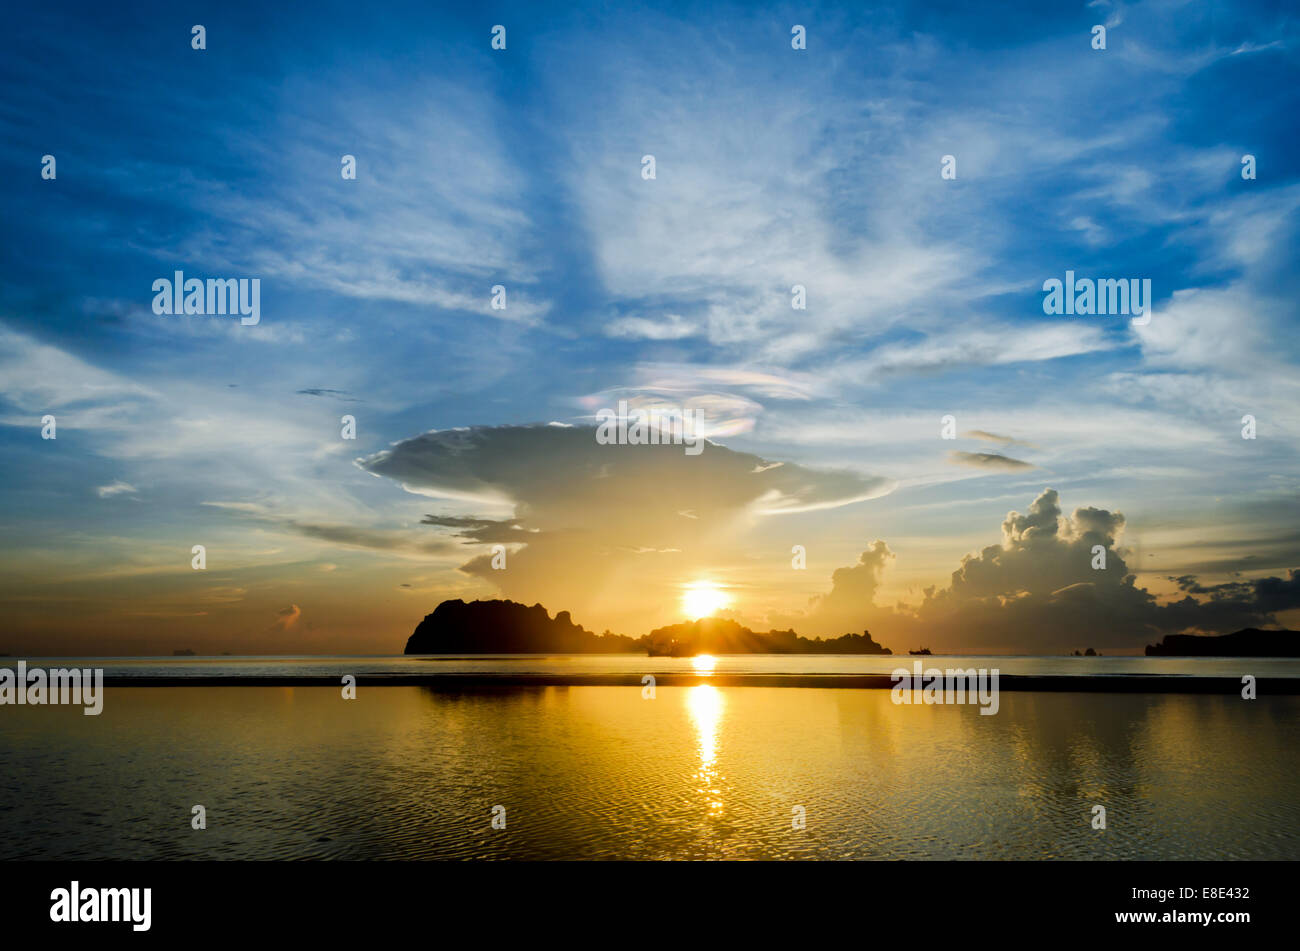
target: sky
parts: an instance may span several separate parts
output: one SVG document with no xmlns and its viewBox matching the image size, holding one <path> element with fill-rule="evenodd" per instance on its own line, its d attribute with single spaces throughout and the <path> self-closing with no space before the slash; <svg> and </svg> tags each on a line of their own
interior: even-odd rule
<svg viewBox="0 0 1300 951">
<path fill-rule="evenodd" d="M 712 590 L 722 613 L 752 627 L 830 636 L 867 629 L 885 646 L 997 652 L 1137 651 L 1166 633 L 1300 624 L 1300 381 L 1297 371 L 1300 22 L 1282 3 L 1083 4 L 555 4 L 215 5 L 29 5 L 9 12 L 0 65 L 0 181 L 5 210 L 0 257 L 0 600 L 5 616 L 0 651 L 15 654 L 393 653 L 442 599 L 505 597 L 569 612 L 588 629 L 636 635 L 685 618 L 684 594 Z M 189 278 L 259 280 L 261 319 L 155 313 L 153 283 L 179 271 Z M 597 414 L 620 404 L 695 412 L 704 449 L 598 443 Z M 1044 281 L 1078 278 L 1150 280 L 1150 317 L 1044 313 Z"/>
</svg>

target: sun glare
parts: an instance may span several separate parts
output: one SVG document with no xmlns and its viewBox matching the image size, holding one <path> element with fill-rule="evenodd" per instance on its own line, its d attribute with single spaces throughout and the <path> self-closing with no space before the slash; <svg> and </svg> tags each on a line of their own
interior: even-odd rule
<svg viewBox="0 0 1300 951">
<path fill-rule="evenodd" d="M 730 603 L 730 599 L 718 585 L 708 581 L 695 581 L 685 587 L 681 601 L 681 607 L 689 620 L 694 620 L 712 615 L 724 608 Z"/>
</svg>

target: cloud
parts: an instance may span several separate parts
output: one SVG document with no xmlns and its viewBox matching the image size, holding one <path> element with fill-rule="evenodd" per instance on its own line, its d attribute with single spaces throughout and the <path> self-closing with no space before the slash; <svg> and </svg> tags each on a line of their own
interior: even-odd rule
<svg viewBox="0 0 1300 951">
<path fill-rule="evenodd" d="M 203 501 L 202 505 L 235 513 L 245 518 L 308 538 L 344 547 L 412 555 L 446 555 L 457 551 L 457 545 L 436 539 L 422 538 L 408 531 L 367 528 L 344 524 L 315 522 L 270 510 L 265 506 L 254 503 L 215 501 Z"/>
<path fill-rule="evenodd" d="M 604 330 L 607 335 L 614 338 L 657 340 L 678 340 L 699 335 L 702 329 L 693 322 L 684 320 L 680 315 L 669 313 L 658 319 L 635 316 L 626 316 L 611 321 Z"/>
<path fill-rule="evenodd" d="M 498 520 L 471 517 L 426 515 L 420 523 L 442 527 L 461 529 L 456 536 L 479 543 L 494 543 L 505 542 L 518 543 L 528 541 L 528 536 L 520 536 L 524 526 L 516 519 L 506 519 Z"/>
<path fill-rule="evenodd" d="M 574 104 L 558 110 L 572 158 L 562 169 L 591 243 L 595 270 L 612 297 L 636 309 L 635 324 L 622 319 L 614 332 L 657 339 L 695 337 L 724 350 L 788 366 L 847 335 L 886 327 L 921 313 L 961 308 L 985 292 L 974 279 L 987 258 L 916 218 L 933 186 L 895 177 L 889 190 L 871 189 L 871 208 L 862 208 L 860 181 L 863 167 L 899 167 L 927 147 L 901 138 L 922 105 L 909 81 L 891 82 L 864 107 L 823 113 L 811 104 L 834 98 L 841 71 L 792 74 L 768 69 L 762 56 L 742 62 L 719 52 L 710 31 L 650 14 L 624 39 L 600 43 L 589 62 L 545 63 L 557 86 L 557 99 Z M 627 142 L 640 142 L 657 157 L 657 179 L 644 182 L 627 156 Z M 700 105 L 691 92 L 701 72 L 710 78 L 710 102 Z M 807 287 L 807 310 L 792 313 L 791 290 L 796 283 Z M 734 30 L 761 35 L 767 27 L 757 21 L 735 23 Z M 875 143 L 898 142 L 896 153 L 882 154 Z"/>
<path fill-rule="evenodd" d="M 1022 471 L 1036 468 L 1033 464 L 999 454 L 982 452 L 976 453 L 954 450 L 949 453 L 950 460 L 953 464 L 967 466 L 979 469 L 1002 471 Z"/>
<path fill-rule="evenodd" d="M 740 395 L 698 391 L 692 394 L 658 391 L 650 387 L 616 388 L 581 398 L 580 404 L 593 409 L 592 416 L 596 416 L 604 409 L 618 414 L 618 403 L 625 402 L 629 415 L 655 413 L 662 419 L 682 420 L 684 411 L 690 410 L 694 419 L 690 432 L 702 437 L 712 439 L 734 436 L 750 432 L 764 409 L 760 404 Z"/>
<path fill-rule="evenodd" d="M 33 337 L 0 326 L 0 398 L 30 415 L 58 411 L 59 428 L 71 426 L 91 426 L 104 417 L 90 415 L 104 403 L 129 404 L 157 399 L 157 392 L 110 371 L 102 370 L 57 347 L 42 343 Z M 31 424 L 35 420 L 24 420 L 23 424 Z M 15 426 L 18 421 L 6 421 Z"/>
<path fill-rule="evenodd" d="M 1132 327 L 1149 365 L 1158 368 L 1189 369 L 1254 378 L 1286 375 L 1283 362 L 1292 363 L 1298 351 L 1290 333 L 1295 314 L 1293 264 L 1290 250 L 1300 238 L 1296 215 L 1300 207 L 1300 185 L 1290 185 L 1259 195 L 1236 196 L 1211 203 L 1182 239 L 1199 251 L 1201 271 L 1233 273 L 1234 279 L 1218 286 L 1175 288 L 1167 304 L 1153 312 L 1150 323 Z"/>
<path fill-rule="evenodd" d="M 840 361 L 833 369 L 834 379 L 847 380 L 983 366 L 989 367 L 1018 363 L 1046 361 L 1108 350 L 1116 345 L 1106 337 L 1100 325 L 1072 324 L 1051 324 L 1034 328 L 987 326 L 958 332 L 944 326 L 918 340 L 880 346 L 865 355 Z"/>
<path fill-rule="evenodd" d="M 396 481 L 409 491 L 435 496 L 509 502 L 525 513 L 519 523 L 532 528 L 551 528 L 558 515 L 562 528 L 578 524 L 598 526 L 619 506 L 657 514 L 690 509 L 716 521 L 744 512 L 771 514 L 841 506 L 886 494 L 892 487 L 888 479 L 845 471 L 814 470 L 790 463 L 775 467 L 766 459 L 709 442 L 698 455 L 687 455 L 681 445 L 617 446 L 597 444 L 594 427 L 563 427 L 524 425 L 433 431 L 395 444 L 392 448 L 357 461 L 364 470 Z"/>
<path fill-rule="evenodd" d="M 1291 569 L 1286 576 L 1203 585 L 1190 575 L 1175 579 L 1183 595 L 1163 604 L 1149 591 L 1137 585 L 1118 545 L 1127 523 L 1122 513 L 1086 506 L 1063 516 L 1056 490 L 1044 489 L 1023 514 L 1012 510 L 1003 521 L 1001 542 L 964 557 L 945 588 L 928 587 L 920 604 L 887 606 L 875 603 L 883 574 L 895 557 L 883 540 L 874 542 L 852 567 L 835 570 L 828 593 L 813 600 L 807 613 L 776 618 L 774 622 L 829 635 L 867 628 L 896 650 L 924 644 L 946 650 L 981 649 L 1032 652 L 1057 652 L 1085 647 L 1136 648 L 1175 632 L 1221 633 L 1245 627 L 1275 625 L 1277 612 L 1300 607 L 1300 569 Z M 1104 569 L 1097 567 L 1099 549 L 1105 553 Z"/>
<path fill-rule="evenodd" d="M 296 392 L 301 395 L 307 395 L 319 397 L 331 397 L 344 402 L 360 402 L 362 401 L 348 395 L 347 391 L 334 389 L 312 387 L 297 390 Z"/>
<path fill-rule="evenodd" d="M 123 494 L 134 494 L 138 491 L 134 486 L 122 481 L 115 481 L 110 484 L 97 487 L 96 492 L 101 499 L 108 498 Z"/>
<path fill-rule="evenodd" d="M 245 167 L 272 180 L 283 166 L 333 169 L 333 176 L 306 177 L 292 189 L 263 189 L 230 182 L 228 168 L 157 163 L 138 169 L 122 183 L 149 181 L 148 195 L 187 201 L 201 223 L 181 241 L 161 237 L 143 249 L 160 259 L 193 262 L 221 271 L 252 271 L 271 283 L 371 302 L 444 310 L 525 325 L 540 324 L 551 304 L 535 295 L 538 232 L 526 200 L 527 179 L 512 155 L 501 103 L 459 63 L 444 74 L 399 67 L 382 54 L 340 66 L 288 72 L 266 96 L 245 103 L 238 116 L 221 116 L 214 131 L 245 140 Z M 340 142 L 357 143 L 357 178 L 344 184 L 340 177 Z M 508 275 L 508 307 L 493 309 L 489 290 L 498 275 Z M 360 242 L 357 230 L 368 222 L 383 223 Z"/>
<path fill-rule="evenodd" d="M 686 456 L 682 445 L 626 446 L 597 444 L 594 428 L 533 425 L 476 428 L 428 432 L 357 462 L 365 471 L 397 482 L 410 492 L 446 499 L 477 500 L 479 507 L 511 508 L 512 518 L 440 515 L 426 517 L 424 523 L 456 531 L 469 540 L 520 545 L 508 556 L 506 570 L 495 570 L 487 552 L 462 565 L 462 571 L 488 581 L 516 600 L 555 604 L 589 617 L 599 603 L 624 614 L 639 628 L 644 622 L 644 605 L 663 601 L 655 593 L 731 558 L 744 535 L 765 516 L 844 506 L 883 495 L 893 487 L 889 480 L 856 472 L 813 469 L 787 462 L 779 467 L 758 456 L 709 442 L 698 456 Z"/>
<path fill-rule="evenodd" d="M 1296 185 L 1284 162 L 1297 22 L 1253 11 L 1180 7 L 1180 29 L 1164 29 L 1161 4 L 1133 4 L 1107 55 L 1090 54 L 1071 19 L 1008 18 L 1006 28 L 904 8 L 864 21 L 852 11 L 821 10 L 811 59 L 793 55 L 764 12 L 716 18 L 644 9 L 566 19 L 516 57 L 453 42 L 437 58 L 410 54 L 410 18 L 371 24 L 362 43 L 339 23 L 309 25 L 310 49 L 276 50 L 275 31 L 246 36 L 246 56 L 185 77 L 160 59 L 123 73 L 110 102 L 68 93 L 95 84 L 114 48 L 85 20 L 52 32 L 33 21 L 13 62 L 46 136 L 73 134 L 76 153 L 113 158 L 81 167 L 81 215 L 49 216 L 49 189 L 15 190 L 8 212 L 21 229 L 1 274 L 0 422 L 13 430 L 5 508 L 10 585 L 21 592 L 33 558 L 48 557 L 54 573 L 137 569 L 193 536 L 219 544 L 228 561 L 268 566 L 267 533 L 286 562 L 348 557 L 341 581 L 375 617 L 387 602 L 354 566 L 432 559 L 420 597 L 504 587 L 526 594 L 564 573 L 570 591 L 645 615 L 661 608 L 664 579 L 724 566 L 768 608 L 806 595 L 807 573 L 763 575 L 764 559 L 795 520 L 760 516 L 839 504 L 855 487 L 769 484 L 771 495 L 721 495 L 712 468 L 695 499 L 687 469 L 660 484 L 648 478 L 617 499 L 600 482 L 614 472 L 528 455 L 539 486 L 516 490 L 519 480 L 446 479 L 437 508 L 351 466 L 351 458 L 470 411 L 496 423 L 558 417 L 581 424 L 612 403 L 699 408 L 716 438 L 761 460 L 889 474 L 910 487 L 888 501 L 805 517 L 810 553 L 853 567 L 866 540 L 889 538 L 911 579 L 948 580 L 933 552 L 991 527 L 980 519 L 1029 500 L 1002 496 L 1036 473 L 1006 469 L 1018 442 L 936 443 L 938 419 L 1043 441 L 1033 463 L 1144 513 L 1143 567 L 1222 582 L 1231 570 L 1284 575 L 1298 547 L 1294 539 L 1261 540 L 1291 522 L 1245 504 L 1297 495 Z M 261 276 L 265 291 L 263 324 L 155 317 L 148 281 L 177 267 L 195 276 Z M 1080 274 L 1151 277 L 1156 300 L 1151 324 L 1044 317 L 1039 287 L 1071 266 Z M 138 487 L 129 537 L 122 537 L 94 489 L 119 480 Z M 1030 597 L 1047 605 L 1124 597 L 1085 575 Z M 504 573 L 475 562 L 468 580 L 451 569 L 488 543 L 512 548 Z M 356 442 L 339 439 L 344 393 L 369 407 Z M 1251 592 L 1178 592 L 1228 611 Z M 215 85 L 233 92 L 197 118 L 190 105 Z M 32 439 L 44 413 L 57 414 L 60 442 Z M 262 628 L 283 600 L 258 600 L 249 629 Z M 1247 149 L 1259 157 L 1259 181 L 1242 181 L 1239 160 Z M 935 446 L 992 451 L 955 465 Z M 340 153 L 357 155 L 358 178 L 339 178 Z M 903 538 L 932 537 L 919 566 Z M 958 178 L 940 179 L 939 156 L 957 156 Z M 641 179 L 639 157 L 656 154 L 658 178 Z M 203 499 L 233 499 L 248 508 L 197 509 Z M 505 284 L 510 306 L 492 310 L 490 287 Z M 168 26 L 144 23 L 131 29 L 163 42 Z M 1246 413 L 1258 420 L 1259 439 L 1238 438 Z M 793 285 L 805 286 L 807 310 L 792 310 Z M 376 626 L 354 621 L 361 650 Z"/>
<path fill-rule="evenodd" d="M 442 555 L 454 550 L 453 546 L 435 541 L 423 541 L 410 537 L 407 533 L 360 528 L 345 525 L 308 523 L 293 519 L 285 519 L 282 523 L 286 528 L 303 536 L 344 546 L 371 550 L 432 555 Z"/>
<path fill-rule="evenodd" d="M 994 433 L 979 429 L 964 431 L 961 435 L 966 438 L 970 438 L 999 443 L 1003 445 L 1016 445 L 1031 448 L 1036 448 L 1033 444 L 1013 437 Z"/>
<path fill-rule="evenodd" d="M 602 409 L 613 408 L 621 401 L 627 403 L 629 411 L 654 411 L 675 415 L 686 409 L 694 411 L 696 420 L 694 431 L 710 438 L 734 436 L 752 431 L 765 410 L 762 401 L 805 403 L 819 394 L 819 384 L 803 374 L 738 366 L 667 364 L 641 364 L 631 372 L 631 382 L 579 397 L 574 401 L 591 418 Z"/>
<path fill-rule="evenodd" d="M 818 600 L 815 613 L 825 616 L 852 616 L 865 604 L 873 604 L 885 570 L 896 557 L 884 541 L 876 540 L 866 551 L 862 552 L 856 565 L 836 569 L 832 575 L 830 592 Z"/>
<path fill-rule="evenodd" d="M 823 393 L 824 387 L 816 377 L 807 373 L 741 365 L 735 366 L 663 363 L 641 363 L 633 369 L 636 385 L 646 390 L 664 393 L 691 393 L 703 386 L 719 386 L 748 393 L 754 398 L 801 401 L 808 400 Z"/>
<path fill-rule="evenodd" d="M 280 632 L 286 632 L 294 628 L 301 619 L 302 613 L 300 607 L 295 603 L 277 612 L 276 620 L 271 628 Z"/>
</svg>

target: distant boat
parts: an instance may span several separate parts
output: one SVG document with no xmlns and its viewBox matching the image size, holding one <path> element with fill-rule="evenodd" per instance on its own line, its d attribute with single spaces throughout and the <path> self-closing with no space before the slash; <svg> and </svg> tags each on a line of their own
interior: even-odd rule
<svg viewBox="0 0 1300 951">
<path fill-rule="evenodd" d="M 911 655 L 931 655 L 931 651 L 928 647 L 923 647 L 918 650 L 910 650 L 909 653 Z"/>
</svg>

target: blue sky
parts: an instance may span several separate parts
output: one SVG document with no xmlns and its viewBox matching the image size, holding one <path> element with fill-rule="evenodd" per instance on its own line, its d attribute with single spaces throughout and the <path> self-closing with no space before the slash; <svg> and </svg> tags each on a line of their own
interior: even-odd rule
<svg viewBox="0 0 1300 951">
<path fill-rule="evenodd" d="M 17 614 L 20 649 L 390 649 L 442 597 L 506 594 L 633 634 L 673 618 L 674 590 L 705 576 L 726 587 L 745 622 L 859 627 L 852 611 L 819 619 L 834 573 L 883 539 L 892 554 L 871 585 L 876 604 L 919 604 L 926 586 L 948 585 L 963 556 L 1008 540 L 998 526 L 1053 487 L 1065 521 L 1078 506 L 1124 513 L 1110 544 L 1153 597 L 1183 596 L 1172 577 L 1197 575 L 1205 585 L 1287 575 L 1297 558 L 1296 383 L 1297 22 L 1282 4 L 1093 4 L 816 6 L 505 4 L 460 12 L 425 3 L 281 10 L 262 5 L 57 6 L 12 11 L 1 66 L 0 147 L 7 239 L 0 248 L 0 434 L 6 461 L 0 591 Z M 813 510 L 767 517 L 748 494 L 721 501 L 708 532 L 676 545 L 653 528 L 663 512 L 586 512 L 618 526 L 601 544 L 584 540 L 584 476 L 513 428 L 490 437 L 493 447 L 572 493 L 534 497 L 505 477 L 395 479 L 356 463 L 427 432 L 561 422 L 579 428 L 620 398 L 697 406 L 714 422 L 717 445 L 793 467 Z M 262 322 L 153 314 L 151 283 L 180 269 L 188 276 L 260 278 Z M 1044 315 L 1041 284 L 1072 269 L 1081 276 L 1151 279 L 1153 321 Z M 504 519 L 566 539 L 510 576 L 469 569 L 485 547 L 422 517 Z M 863 502 L 830 491 L 834 473 L 874 487 Z M 188 552 L 206 544 L 213 566 L 196 578 Z M 606 577 L 607 545 L 636 553 Z M 808 570 L 790 572 L 790 545 L 808 547 Z M 356 415 L 356 442 L 339 439 L 340 415 Z M 58 440 L 39 439 L 44 414 L 57 416 Z M 954 415 L 960 439 L 939 440 L 943 415 Z M 791 285 L 807 286 L 807 310 L 791 310 Z M 357 157 L 356 181 L 340 178 L 341 155 Z M 1240 438 L 1242 415 L 1257 418 L 1258 439 Z M 1093 24 L 1107 26 L 1107 49 L 1091 49 Z M 207 27 L 207 49 L 190 48 L 194 23 Z M 807 28 L 807 50 L 791 49 L 792 25 Z M 41 179 L 42 155 L 57 157 L 57 179 Z M 941 156 L 956 157 L 957 179 L 940 178 Z M 489 306 L 495 284 L 508 288 L 505 311 Z M 490 48 L 493 25 L 506 26 L 507 49 Z M 1242 155 L 1256 156 L 1257 179 L 1241 178 Z M 656 179 L 641 178 L 644 154 L 655 155 Z"/>
</svg>

